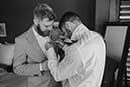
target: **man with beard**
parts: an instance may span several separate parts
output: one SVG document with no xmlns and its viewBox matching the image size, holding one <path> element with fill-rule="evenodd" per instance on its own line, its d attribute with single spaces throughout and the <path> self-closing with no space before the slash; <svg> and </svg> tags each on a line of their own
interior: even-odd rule
<svg viewBox="0 0 130 87">
<path fill-rule="evenodd" d="M 57 87 L 57 85 L 58 83 L 54 80 L 49 71 L 47 65 L 47 59 L 45 46 L 46 42 L 47 42 L 50 40 L 48 36 L 50 31 L 50 30 L 54 29 L 52 27 L 56 17 L 54 12 L 52 8 L 48 5 L 44 3 L 39 3 L 35 8 L 33 12 L 34 17 L 33 21 L 34 23 L 29 30 L 24 33 L 16 38 L 15 41 L 14 58 L 13 65 L 13 69 L 16 74 L 25 76 L 29 77 L 27 79 L 27 87 Z"/>
</svg>

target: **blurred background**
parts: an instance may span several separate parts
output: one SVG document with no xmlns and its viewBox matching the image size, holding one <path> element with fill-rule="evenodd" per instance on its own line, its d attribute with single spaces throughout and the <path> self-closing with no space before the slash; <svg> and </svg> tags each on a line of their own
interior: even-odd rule
<svg viewBox="0 0 130 87">
<path fill-rule="evenodd" d="M 5 23 L 6 33 L 7 37 L 0 37 L 0 43 L 14 43 L 14 39 L 21 34 L 30 28 L 30 27 L 33 23 L 33 10 L 37 4 L 42 2 L 45 3 L 49 4 L 54 10 L 57 16 L 57 20 L 59 20 L 63 14 L 67 11 L 73 11 L 77 13 L 81 18 L 85 25 L 90 29 L 98 32 L 102 35 L 103 35 L 107 45 L 107 54 L 105 72 L 102 84 L 102 87 L 113 87 L 113 86 L 116 82 L 116 80 L 117 76 L 124 79 L 125 78 L 122 82 L 119 78 L 120 81 L 118 81 L 119 85 L 117 87 L 121 86 L 120 83 L 122 84 L 127 83 L 127 72 L 127 68 L 121 68 L 124 67 L 128 62 L 129 66 L 127 66 L 129 70 L 129 79 L 128 84 L 130 87 L 130 44 L 130 40 L 125 38 L 130 36 L 130 0 L 0 0 L 0 23 Z M 123 61 L 125 62 L 119 61 L 124 58 L 129 60 L 129 61 Z M 121 75 L 118 75 L 118 69 L 121 71 Z M 126 77 L 124 77 L 124 70 L 126 71 L 125 75 Z M 1 55 L 6 52 L 9 52 L 5 50 Z M 110 58 L 113 56 L 114 54 L 114 58 Z M 116 54 L 119 57 L 115 57 Z M 127 34 L 127 30 L 129 30 L 128 32 Z M 109 54 L 109 52 L 111 53 L 113 54 Z M 127 44 L 124 43 L 128 42 L 127 43 Z M 105 32 L 106 29 L 106 34 Z M 118 66 L 119 68 L 117 69 Z"/>
<path fill-rule="evenodd" d="M 33 10 L 37 3 L 43 2 L 48 4 L 53 8 L 57 15 L 57 19 L 59 20 L 62 14 L 67 11 L 73 11 L 77 13 L 81 16 L 81 18 L 83 21 L 89 28 L 94 29 L 95 27 L 95 4 L 96 0 L 0 0 L 0 22 L 5 22 L 6 24 L 7 37 L 3 39 L 5 40 L 5 39 L 10 42 L 13 42 L 14 38 L 19 35 L 23 32 L 27 30 L 32 24 L 33 18 Z M 2 37 L 1 40 L 2 42 Z"/>
</svg>

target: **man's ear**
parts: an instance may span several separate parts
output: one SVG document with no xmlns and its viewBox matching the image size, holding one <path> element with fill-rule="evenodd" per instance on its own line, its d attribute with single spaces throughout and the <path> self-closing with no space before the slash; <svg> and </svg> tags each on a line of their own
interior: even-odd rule
<svg viewBox="0 0 130 87">
<path fill-rule="evenodd" d="M 71 24 L 70 22 L 65 22 L 65 26 L 68 30 L 70 28 Z"/>
<path fill-rule="evenodd" d="M 35 25 L 38 25 L 39 21 L 37 18 L 34 18 L 33 21 Z"/>
<path fill-rule="evenodd" d="M 67 22 L 66 23 L 66 28 L 70 30 L 72 32 L 73 32 L 75 24 L 69 21 Z"/>
</svg>

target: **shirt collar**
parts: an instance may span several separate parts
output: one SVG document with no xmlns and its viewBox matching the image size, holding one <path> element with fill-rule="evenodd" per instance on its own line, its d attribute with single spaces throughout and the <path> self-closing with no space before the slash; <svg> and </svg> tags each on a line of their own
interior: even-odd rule
<svg viewBox="0 0 130 87">
<path fill-rule="evenodd" d="M 89 29 L 83 24 L 79 24 L 76 28 L 72 34 L 71 39 L 72 40 L 78 40 L 80 38 L 80 34 L 81 35 L 85 32 L 89 32 Z"/>
<path fill-rule="evenodd" d="M 35 36 L 39 36 L 40 35 L 36 32 L 35 27 L 33 24 L 32 29 Z"/>
</svg>

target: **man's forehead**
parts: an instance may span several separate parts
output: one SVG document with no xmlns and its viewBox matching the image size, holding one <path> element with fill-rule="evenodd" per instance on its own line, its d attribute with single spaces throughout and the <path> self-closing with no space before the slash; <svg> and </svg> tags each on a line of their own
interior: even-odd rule
<svg viewBox="0 0 130 87">
<path fill-rule="evenodd" d="M 54 22 L 54 20 L 49 20 L 49 18 L 46 18 L 41 21 L 43 22 L 47 25 L 53 24 Z"/>
</svg>

